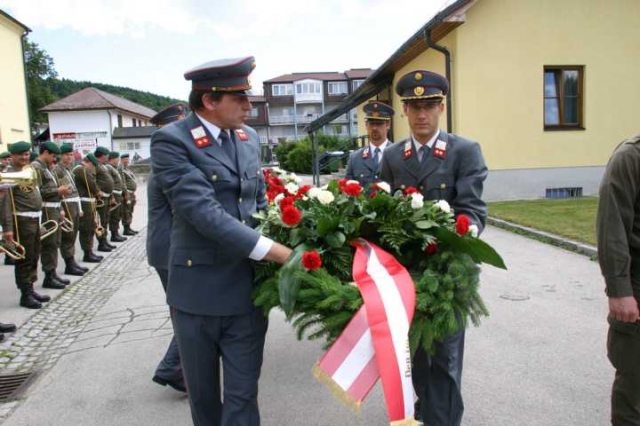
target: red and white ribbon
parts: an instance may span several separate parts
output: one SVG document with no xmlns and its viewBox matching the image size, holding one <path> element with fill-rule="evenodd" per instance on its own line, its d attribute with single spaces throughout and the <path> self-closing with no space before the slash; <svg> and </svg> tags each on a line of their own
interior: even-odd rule
<svg viewBox="0 0 640 426">
<path fill-rule="evenodd" d="M 314 368 L 315 375 L 330 386 L 343 399 L 358 408 L 377 380 L 381 377 L 390 423 L 394 425 L 414 425 L 414 402 L 411 375 L 411 363 L 408 334 L 415 307 L 415 289 L 410 274 L 393 256 L 372 243 L 363 240 L 357 245 L 353 265 L 353 278 L 363 297 L 364 305 L 356 314 L 336 341 Z"/>
</svg>

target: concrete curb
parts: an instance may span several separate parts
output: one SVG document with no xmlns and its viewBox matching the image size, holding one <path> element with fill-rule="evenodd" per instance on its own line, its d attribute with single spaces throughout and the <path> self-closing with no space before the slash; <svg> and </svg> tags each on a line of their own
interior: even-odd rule
<svg viewBox="0 0 640 426">
<path fill-rule="evenodd" d="M 489 217 L 487 219 L 487 224 L 519 234 L 527 237 L 542 241 L 555 246 L 587 256 L 593 259 L 597 258 L 597 248 L 593 246 L 583 243 L 570 240 L 560 236 L 520 225 L 500 219 Z"/>
</svg>

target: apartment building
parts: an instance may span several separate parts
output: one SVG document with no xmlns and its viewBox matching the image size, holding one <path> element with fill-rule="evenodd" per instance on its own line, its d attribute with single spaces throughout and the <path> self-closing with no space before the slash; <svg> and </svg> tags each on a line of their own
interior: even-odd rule
<svg viewBox="0 0 640 426">
<path fill-rule="evenodd" d="M 347 96 L 355 91 L 373 71 L 372 69 L 351 69 L 343 73 L 335 72 L 315 72 L 286 74 L 264 81 L 264 97 L 268 107 L 268 118 L 269 140 L 276 142 L 280 139 L 295 140 L 302 138 L 307 135 L 303 131 L 307 125 L 327 112 L 337 107 Z M 357 136 L 357 111 L 355 109 L 338 117 L 323 127 L 323 133 L 344 137 Z"/>
</svg>

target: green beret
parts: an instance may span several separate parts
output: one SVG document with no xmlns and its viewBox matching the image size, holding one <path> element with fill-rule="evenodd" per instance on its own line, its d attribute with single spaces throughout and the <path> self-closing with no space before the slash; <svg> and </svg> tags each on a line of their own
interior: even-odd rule
<svg viewBox="0 0 640 426">
<path fill-rule="evenodd" d="M 104 155 L 109 155 L 110 151 L 109 149 L 105 147 L 100 146 L 95 150 L 94 155 L 97 157 L 106 156 Z"/>
<path fill-rule="evenodd" d="M 109 160 L 121 157 L 119 152 L 111 151 L 108 156 Z"/>
<path fill-rule="evenodd" d="M 124 153 L 119 157 L 122 158 L 129 158 L 129 153 Z"/>
<path fill-rule="evenodd" d="M 97 168 L 99 163 L 95 155 L 91 153 L 90 153 L 86 155 L 85 160 L 87 160 L 91 162 Z"/>
<path fill-rule="evenodd" d="M 63 143 L 60 147 L 60 153 L 63 154 L 68 153 L 72 153 L 73 151 L 73 144 L 67 143 Z"/>
<path fill-rule="evenodd" d="M 2 159 L 9 158 L 11 154 L 7 151 L 0 153 L 0 159 Z"/>
<path fill-rule="evenodd" d="M 11 154 L 20 154 L 29 151 L 32 147 L 30 143 L 22 141 L 21 141 L 9 145 L 8 149 Z"/>
<path fill-rule="evenodd" d="M 60 148 L 54 143 L 50 141 L 46 141 L 48 142 L 43 142 L 40 146 L 40 153 L 41 153 L 45 150 L 51 153 L 56 154 L 60 154 Z"/>
<path fill-rule="evenodd" d="M 29 161 L 31 162 L 35 161 L 38 156 L 38 154 L 34 152 L 31 152 L 30 154 Z"/>
</svg>

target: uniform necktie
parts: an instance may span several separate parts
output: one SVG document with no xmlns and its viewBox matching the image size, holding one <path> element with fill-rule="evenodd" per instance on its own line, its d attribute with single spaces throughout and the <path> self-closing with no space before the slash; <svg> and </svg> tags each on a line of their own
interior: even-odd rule
<svg viewBox="0 0 640 426">
<path fill-rule="evenodd" d="M 424 145 L 419 148 L 420 156 L 419 154 L 419 158 L 421 163 L 424 163 L 426 160 L 429 153 L 430 149 L 427 145 Z"/>
<path fill-rule="evenodd" d="M 378 164 L 379 166 L 380 158 L 380 148 L 378 147 L 377 146 L 374 152 L 374 165 L 375 165 L 377 169 Z"/>
<path fill-rule="evenodd" d="M 219 138 L 221 142 L 222 147 L 226 154 L 232 162 L 234 164 L 236 164 L 236 151 L 234 141 L 230 137 L 226 130 L 221 130 Z"/>
</svg>

